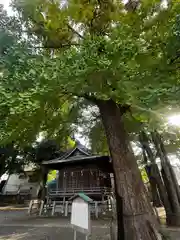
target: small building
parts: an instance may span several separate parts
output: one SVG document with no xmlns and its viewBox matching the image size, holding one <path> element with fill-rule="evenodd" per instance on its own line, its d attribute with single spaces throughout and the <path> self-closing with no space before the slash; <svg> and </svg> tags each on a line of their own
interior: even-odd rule
<svg viewBox="0 0 180 240">
<path fill-rule="evenodd" d="M 47 195 L 46 197 L 54 199 L 62 200 L 66 201 L 71 197 L 80 192 L 82 192 L 94 200 L 99 201 L 104 199 L 111 193 L 112 189 L 112 184 L 111 178 L 113 171 L 109 156 L 103 156 L 95 155 L 91 154 L 88 150 L 83 147 L 79 145 L 63 154 L 62 156 L 56 159 L 42 162 L 42 166 L 47 173 L 50 170 L 58 170 L 56 184 L 56 189 L 47 189 Z"/>
<path fill-rule="evenodd" d="M 17 174 L 19 173 L 9 174 L 11 175 L 7 176 L 7 179 L 2 190 L 2 194 L 5 195 L 16 195 L 20 193 L 20 192 L 25 193 L 29 193 L 30 197 L 34 198 L 36 197 L 39 190 L 39 182 L 37 178 L 36 168 L 35 170 L 32 166 L 28 167 L 25 167 L 24 172 Z"/>
</svg>

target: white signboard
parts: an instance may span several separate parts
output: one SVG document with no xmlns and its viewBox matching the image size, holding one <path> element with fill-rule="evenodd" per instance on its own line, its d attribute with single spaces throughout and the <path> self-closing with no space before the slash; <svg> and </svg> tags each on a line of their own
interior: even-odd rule
<svg viewBox="0 0 180 240">
<path fill-rule="evenodd" d="M 77 198 L 73 200 L 72 204 L 71 219 L 71 223 L 73 226 L 73 227 L 82 232 L 90 234 L 90 215 L 89 206 L 88 202 L 84 201 L 82 198 L 78 197 Z"/>
</svg>

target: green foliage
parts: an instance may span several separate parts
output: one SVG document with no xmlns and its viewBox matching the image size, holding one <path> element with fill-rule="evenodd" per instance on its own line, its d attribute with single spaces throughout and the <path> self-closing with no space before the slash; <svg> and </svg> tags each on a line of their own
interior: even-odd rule
<svg viewBox="0 0 180 240">
<path fill-rule="evenodd" d="M 102 123 L 100 120 L 96 122 L 95 125 L 90 128 L 89 136 L 91 149 L 92 149 L 92 152 L 104 155 L 108 155 L 109 154 L 108 145 L 107 143 L 105 134 L 104 129 L 102 125 Z"/>
<path fill-rule="evenodd" d="M 17 29 L 9 35 L 13 42 L 21 34 L 21 39 L 6 47 L 6 54 L 1 57 L 3 72 L 0 86 L 1 90 L 0 105 L 2 110 L 1 131 L 1 140 L 8 141 L 15 139 L 19 142 L 33 142 L 39 132 L 46 132 L 48 138 L 54 137 L 65 145 L 69 136 L 75 131 L 73 123 L 75 127 L 86 119 L 82 118 L 82 97 L 90 100 L 96 105 L 96 99 L 112 99 L 121 105 L 126 104 L 130 105 L 137 121 L 147 121 L 148 112 L 158 111 L 170 105 L 176 105 L 179 94 L 179 72 L 178 63 L 175 64 L 172 60 L 179 48 L 177 36 L 177 29 L 179 25 L 177 15 L 180 11 L 178 2 L 173 1 L 167 9 L 160 7 L 160 1 L 143 1 L 138 7 L 129 3 L 126 7 L 119 1 L 98 1 L 70 0 L 63 5 L 56 1 L 40 0 L 26 1 L 14 0 L 13 5 L 20 15 L 16 22 L 20 22 L 26 31 L 28 38 L 23 36 L 21 27 Z M 97 135 L 102 136 L 101 143 L 96 144 L 93 139 L 92 144 L 93 151 L 106 151 L 107 146 L 104 140 L 104 134 L 98 121 L 89 125 L 88 135 L 95 140 Z M 176 46 L 173 52 L 169 49 L 171 45 Z M 5 26 L 3 30 L 7 34 Z"/>
<path fill-rule="evenodd" d="M 23 160 L 21 157 L 22 156 L 18 156 L 19 150 L 13 143 L 12 144 L 8 144 L 5 146 L 1 146 L 0 149 L 0 178 L 4 173 L 8 173 L 10 174 L 15 172 L 19 172 L 23 171 L 23 167 L 25 164 L 24 158 Z"/>
<path fill-rule="evenodd" d="M 148 177 L 145 169 L 143 167 L 141 170 L 141 175 L 144 183 L 148 183 L 149 182 L 149 178 Z"/>
<path fill-rule="evenodd" d="M 169 80 L 169 69 L 172 67 L 168 65 L 164 52 L 167 47 L 163 45 L 168 41 L 169 33 L 169 27 L 173 26 L 174 20 L 176 14 L 175 10 L 178 11 L 178 4 L 174 3 L 174 7 L 168 10 L 162 10 L 154 17 L 152 17 L 156 11 L 154 7 L 158 1 L 152 2 L 148 4 L 144 3 L 140 9 L 132 13 L 125 13 L 121 11 L 122 4 L 114 7 L 112 3 L 108 2 L 104 13 L 104 4 L 100 5 L 99 13 L 95 12 L 95 17 L 92 13 L 98 3 L 95 1 L 88 5 L 83 1 L 78 4 L 71 0 L 67 7 L 63 8 L 59 8 L 57 3 L 42 2 L 41 7 L 42 12 L 46 9 L 47 20 L 45 18 L 38 21 L 45 23 L 49 20 L 51 24 L 55 24 L 51 28 L 62 30 L 59 24 L 68 25 L 64 19 L 75 19 L 76 24 L 83 24 L 85 32 L 78 47 L 71 46 L 62 53 L 57 55 L 55 59 L 51 59 L 49 64 L 46 57 L 42 63 L 41 69 L 47 68 L 49 78 L 59 79 L 58 84 L 62 86 L 67 91 L 71 93 L 77 93 L 83 96 L 90 93 L 93 97 L 107 99 L 111 98 L 122 104 L 141 105 L 153 105 L 164 102 L 165 98 L 170 98 L 176 89 L 171 86 L 178 82 L 176 78 Z M 39 5 L 33 3 L 30 10 L 29 3 L 20 8 L 21 12 L 27 23 L 30 21 L 33 24 L 35 20 L 39 16 L 34 13 L 40 14 Z M 120 12 L 118 19 L 113 19 L 112 14 L 109 18 L 110 9 L 115 15 Z M 108 32 L 108 36 L 99 32 L 105 27 Z M 88 7 L 83 15 L 79 14 L 84 7 Z M 105 14 L 107 19 L 103 21 L 99 21 L 100 17 L 105 16 Z M 94 31 L 91 35 L 90 22 Z M 113 23 L 117 25 L 114 27 L 107 27 Z M 156 79 L 164 79 L 164 84 Z M 49 32 L 52 38 L 54 35 L 50 30 Z M 59 37 L 59 43 L 64 41 Z M 68 36 L 65 40 L 69 43 Z M 57 48 L 56 44 L 51 47 Z M 96 25 L 99 27 L 97 32 Z M 59 36 L 56 31 L 56 37 Z M 62 16 L 59 20 L 58 16 Z M 142 88 L 146 85 L 146 89 Z M 79 13 L 76 16 L 75 12 Z M 49 29 L 46 29 L 47 34 Z"/>
<path fill-rule="evenodd" d="M 56 177 L 56 170 L 53 170 L 48 173 L 47 182 L 49 182 L 55 179 Z"/>
</svg>

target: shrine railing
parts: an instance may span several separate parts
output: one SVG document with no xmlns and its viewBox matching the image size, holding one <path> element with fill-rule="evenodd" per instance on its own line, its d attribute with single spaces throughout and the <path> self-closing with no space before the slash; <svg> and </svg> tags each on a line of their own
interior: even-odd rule
<svg viewBox="0 0 180 240">
<path fill-rule="evenodd" d="M 78 188 L 70 189 L 72 188 L 60 189 L 52 190 L 52 189 L 47 192 L 47 193 L 49 197 L 58 196 L 62 197 L 64 196 L 66 197 L 71 196 L 77 193 L 82 192 L 86 194 L 87 195 L 109 195 L 112 191 L 112 189 L 107 187 L 95 187 L 93 188 Z"/>
</svg>

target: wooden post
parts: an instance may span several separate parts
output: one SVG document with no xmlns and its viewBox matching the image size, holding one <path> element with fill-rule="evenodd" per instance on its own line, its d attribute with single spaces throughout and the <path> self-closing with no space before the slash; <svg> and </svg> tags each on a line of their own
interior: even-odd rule
<svg viewBox="0 0 180 240">
<path fill-rule="evenodd" d="M 59 171 L 58 174 L 56 170 L 56 194 L 58 194 L 59 188 Z"/>
<path fill-rule="evenodd" d="M 43 211 L 44 205 L 44 201 L 42 199 L 40 207 L 39 216 L 41 216 Z"/>
<path fill-rule="evenodd" d="M 98 203 L 99 202 L 95 201 L 95 216 L 98 220 Z"/>
<path fill-rule="evenodd" d="M 29 206 L 28 210 L 28 214 L 31 215 L 31 212 L 33 204 L 33 200 L 31 200 Z"/>
<path fill-rule="evenodd" d="M 111 211 L 112 209 L 112 205 L 109 195 L 108 197 L 108 211 Z"/>
<path fill-rule="evenodd" d="M 46 195 L 46 184 L 47 180 L 48 170 L 46 167 L 42 166 L 41 165 L 42 171 L 42 188 L 41 186 L 40 191 L 39 195 L 41 196 L 37 197 L 43 200 L 45 199 Z"/>
<path fill-rule="evenodd" d="M 53 201 L 52 214 L 50 215 L 54 216 L 55 212 L 56 205 L 56 201 Z"/>
<path fill-rule="evenodd" d="M 65 201 L 65 195 L 63 198 L 63 207 L 64 209 Z"/>
<path fill-rule="evenodd" d="M 102 202 L 104 202 L 105 198 L 103 193 L 102 198 Z"/>
<path fill-rule="evenodd" d="M 68 201 L 66 201 L 65 204 L 65 215 L 67 218 L 68 214 Z"/>
<path fill-rule="evenodd" d="M 115 192 L 115 188 L 114 175 L 113 173 L 110 173 L 111 184 L 111 188 L 113 192 Z"/>
</svg>

